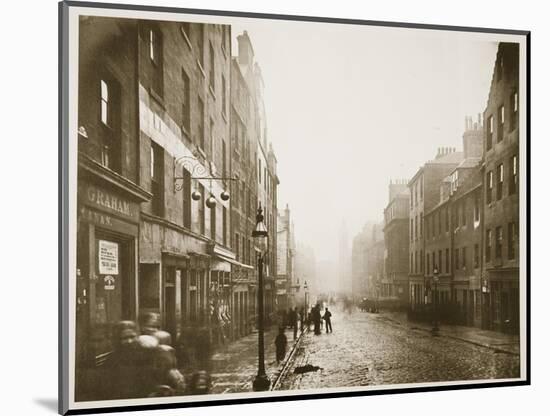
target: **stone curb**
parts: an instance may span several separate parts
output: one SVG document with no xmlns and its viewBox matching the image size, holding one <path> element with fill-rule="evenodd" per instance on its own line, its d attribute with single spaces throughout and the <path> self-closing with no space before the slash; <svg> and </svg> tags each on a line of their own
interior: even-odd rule
<svg viewBox="0 0 550 416">
<path fill-rule="evenodd" d="M 305 330 L 300 331 L 297 339 L 288 355 L 288 357 L 285 361 L 281 370 L 278 374 L 275 380 L 271 385 L 269 390 L 271 391 L 276 390 L 279 384 L 282 379 L 286 374 L 289 368 L 289 365 L 293 358 L 298 346 L 300 343 L 304 334 L 304 333 L 308 332 L 308 328 L 303 329 Z"/>
</svg>

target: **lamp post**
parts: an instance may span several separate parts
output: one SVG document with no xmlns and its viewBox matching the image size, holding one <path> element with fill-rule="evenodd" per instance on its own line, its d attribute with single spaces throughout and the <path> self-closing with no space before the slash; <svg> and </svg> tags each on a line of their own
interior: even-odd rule
<svg viewBox="0 0 550 416">
<path fill-rule="evenodd" d="M 308 322 L 307 318 L 308 310 L 308 302 L 307 298 L 308 294 L 308 288 L 307 281 L 304 281 L 304 314 L 302 322 L 304 323 L 304 324 Z M 304 329 L 303 327 L 302 330 Z"/>
<path fill-rule="evenodd" d="M 270 381 L 265 372 L 264 351 L 264 289 L 263 274 L 264 262 L 267 251 L 266 250 L 257 254 L 258 274 L 258 347 L 258 372 L 253 382 L 253 391 L 265 391 L 269 389 L 270 385 Z M 267 245 L 268 232 L 264 222 L 264 218 L 260 203 L 256 217 L 256 226 L 251 236 L 257 240 L 262 248 Z"/>
<path fill-rule="evenodd" d="M 434 325 L 432 329 L 432 333 L 434 334 L 438 334 L 439 330 L 438 321 L 437 310 L 438 296 L 437 290 L 437 286 L 439 279 L 438 277 L 439 271 L 437 266 L 434 266 L 433 273 L 434 290 L 432 294 L 433 309 L 434 315 L 433 320 L 434 318 Z"/>
</svg>

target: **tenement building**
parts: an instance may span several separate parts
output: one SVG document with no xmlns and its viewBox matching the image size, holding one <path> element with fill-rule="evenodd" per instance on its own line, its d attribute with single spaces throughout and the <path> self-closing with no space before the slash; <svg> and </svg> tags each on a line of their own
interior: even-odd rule
<svg viewBox="0 0 550 416">
<path fill-rule="evenodd" d="M 410 197 L 406 180 L 389 181 L 389 201 L 384 211 L 384 236 L 385 250 L 384 254 L 385 266 L 385 270 L 381 289 L 382 295 L 395 299 L 400 307 L 408 306 L 409 296 L 408 271 L 409 245 L 409 213 Z"/>
<path fill-rule="evenodd" d="M 430 282 L 426 282 L 426 277 L 433 275 L 433 261 L 429 265 L 424 261 L 426 252 L 425 241 L 427 228 L 425 224 L 425 214 L 435 208 L 440 202 L 440 194 L 441 182 L 456 168 L 463 158 L 463 153 L 449 147 L 438 148 L 435 159 L 426 162 L 416 173 L 408 183 L 410 196 L 409 217 L 409 302 L 412 310 L 428 302 L 428 286 Z"/>
<path fill-rule="evenodd" d="M 101 365 L 112 350 L 110 334 L 113 324 L 121 320 L 138 320 L 140 315 L 151 311 L 161 317 L 158 325 L 169 332 L 176 348 L 182 339 L 189 350 L 201 350 L 197 334 L 204 335 L 211 345 L 248 333 L 256 323 L 256 256 L 260 249 L 251 241 L 258 204 L 262 204 L 270 237 L 266 262 L 267 288 L 266 311 L 269 315 L 273 308 L 273 283 L 276 272 L 276 205 L 278 180 L 274 153 L 268 140 L 260 69 L 254 61 L 250 41 L 245 33 L 245 46 L 239 45 L 239 57 L 232 59 L 230 26 L 82 16 L 80 23 L 79 60 L 77 291 L 76 377 L 82 379 L 85 369 Z M 89 399 L 84 383 L 77 382 L 77 400 Z"/>
<path fill-rule="evenodd" d="M 77 251 L 76 290 L 76 348 L 75 399 L 80 400 L 93 399 L 86 387 L 86 370 L 102 364 L 111 351 L 111 323 L 124 319 L 136 320 L 138 313 L 138 277 L 139 233 L 141 217 L 141 204 L 149 203 L 153 196 L 149 188 L 140 181 L 139 161 L 140 145 L 138 119 L 137 63 L 135 59 L 139 27 L 136 21 L 85 17 L 80 17 L 79 30 L 78 166 Z"/>
<path fill-rule="evenodd" d="M 519 45 L 510 43 L 499 43 L 487 105 L 484 114 L 485 125 L 483 174 L 484 186 L 483 246 L 484 250 L 484 258 L 482 270 L 483 286 L 483 295 L 489 304 L 488 327 L 494 329 L 517 331 L 519 327 L 519 161 L 519 100 L 518 96 L 519 80 Z"/>
<path fill-rule="evenodd" d="M 280 311 L 297 306 L 296 292 L 299 287 L 295 273 L 295 263 L 296 249 L 294 235 L 294 226 L 291 217 L 290 210 L 287 203 L 285 210 L 279 211 L 277 218 L 277 237 L 278 241 L 277 248 L 277 269 L 276 292 L 277 309 Z"/>
<path fill-rule="evenodd" d="M 247 99 L 248 102 L 239 102 L 240 114 L 235 107 L 235 118 L 240 125 L 234 129 L 244 129 L 239 131 L 234 130 L 236 135 L 244 135 L 248 140 L 242 140 L 247 149 L 241 148 L 239 157 L 244 158 L 249 157 L 249 163 L 244 163 L 246 174 L 245 178 L 249 178 L 249 182 L 235 181 L 240 184 L 241 208 L 248 205 L 250 212 L 245 215 L 249 224 L 255 223 L 256 210 L 259 204 L 263 208 L 264 221 L 268 231 L 267 249 L 257 246 L 255 242 L 246 243 L 250 235 L 236 229 L 233 235 L 235 249 L 240 245 L 239 251 L 247 256 L 245 263 L 256 266 L 257 255 L 261 252 L 266 254 L 264 261 L 264 275 L 265 287 L 264 316 L 271 321 L 274 315 L 276 301 L 275 294 L 275 284 L 277 272 L 277 188 L 279 181 L 277 174 L 277 162 L 273 148 L 268 138 L 267 120 L 264 104 L 264 83 L 260 66 L 255 60 L 254 50 L 249 34 L 245 31 L 237 36 L 238 46 L 238 54 L 234 59 L 232 67 L 234 74 L 232 78 L 236 83 L 232 96 L 238 101 Z M 255 298 L 254 293 L 249 294 L 249 299 Z M 233 162 L 238 157 L 233 151 Z"/>
<path fill-rule="evenodd" d="M 480 204 L 481 180 L 480 170 L 482 149 L 483 133 L 480 115 L 476 124 L 470 118 L 466 118 L 466 126 L 463 138 L 464 158 L 440 184 L 440 202 L 431 210 L 425 212 L 425 242 L 426 263 L 425 279 L 428 287 L 426 303 L 437 303 L 439 317 L 456 323 L 481 326 L 480 271 L 481 223 L 481 208 Z"/>
</svg>

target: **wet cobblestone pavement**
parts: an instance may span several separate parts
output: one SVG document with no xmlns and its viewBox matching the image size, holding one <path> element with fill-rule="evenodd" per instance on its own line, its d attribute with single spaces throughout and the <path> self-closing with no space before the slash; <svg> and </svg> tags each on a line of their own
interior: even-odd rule
<svg viewBox="0 0 550 416">
<path fill-rule="evenodd" d="M 312 332 L 305 334 L 290 364 L 289 369 L 280 382 L 278 390 L 323 388 L 446 381 L 511 378 L 520 377 L 520 356 L 495 351 L 487 348 L 444 336 L 434 337 L 428 332 L 421 329 L 415 329 L 413 324 L 403 324 L 382 315 L 356 312 L 349 316 L 335 310 L 333 314 L 333 325 L 334 333 L 315 336 Z M 308 364 L 321 367 L 319 371 L 295 374 L 294 369 Z"/>
<path fill-rule="evenodd" d="M 210 393 L 214 394 L 242 392 L 252 392 L 252 382 L 258 371 L 258 333 L 254 333 L 228 344 L 224 347 L 218 350 L 210 359 L 210 375 L 212 383 Z M 265 365 L 266 373 L 273 383 L 282 367 L 284 361 L 278 364 L 275 358 L 275 349 L 274 340 L 277 334 L 277 328 L 272 328 L 265 332 L 264 336 L 265 354 Z M 293 345 L 293 331 L 288 328 L 285 332 L 288 341 L 287 352 L 287 357 Z"/>
</svg>

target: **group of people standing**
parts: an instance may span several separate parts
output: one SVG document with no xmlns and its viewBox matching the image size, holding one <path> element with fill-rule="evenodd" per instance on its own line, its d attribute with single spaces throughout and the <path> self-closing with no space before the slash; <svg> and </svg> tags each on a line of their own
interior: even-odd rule
<svg viewBox="0 0 550 416">
<path fill-rule="evenodd" d="M 321 311 L 322 308 L 320 304 L 316 304 L 311 310 L 310 315 L 310 321 L 313 322 L 315 335 L 321 335 L 321 329 L 323 319 L 325 322 L 326 333 L 332 333 L 332 325 L 331 320 L 332 314 L 326 306 L 323 314 Z"/>
</svg>

